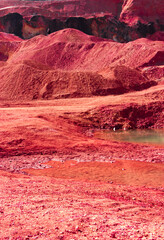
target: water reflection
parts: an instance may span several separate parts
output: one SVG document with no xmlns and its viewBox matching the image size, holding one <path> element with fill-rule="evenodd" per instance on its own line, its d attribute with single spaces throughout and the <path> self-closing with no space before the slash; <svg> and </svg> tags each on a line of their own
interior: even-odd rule
<svg viewBox="0 0 164 240">
<path fill-rule="evenodd" d="M 94 135 L 94 137 L 106 140 L 110 140 L 126 142 L 141 143 L 153 144 L 157 144 L 164 145 L 164 129 L 162 130 L 136 130 L 120 131 L 122 130 L 114 131 L 104 130 L 96 131 Z"/>
</svg>

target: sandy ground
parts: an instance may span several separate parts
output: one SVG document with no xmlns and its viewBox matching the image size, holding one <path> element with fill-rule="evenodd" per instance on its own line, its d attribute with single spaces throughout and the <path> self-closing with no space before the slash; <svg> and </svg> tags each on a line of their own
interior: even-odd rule
<svg viewBox="0 0 164 240">
<path fill-rule="evenodd" d="M 74 125 L 70 119 L 65 117 L 65 113 L 77 114 L 110 102 L 116 105 L 118 100 L 124 103 L 142 101 L 149 101 L 149 92 L 157 90 L 161 87 L 157 86 L 145 91 L 147 98 L 140 93 L 115 96 L 74 99 L 67 99 L 44 101 L 20 102 L 0 102 L 0 201 L 0 239 L 90 239 L 150 239 L 164 239 L 164 197 L 163 193 L 164 187 L 163 167 L 164 153 L 164 146 L 117 142 L 97 139 L 91 134 L 90 130 Z"/>
<path fill-rule="evenodd" d="M 98 139 L 95 134 L 95 128 L 125 129 L 134 128 L 164 128 L 164 112 L 163 41 L 152 41 L 145 38 L 123 44 L 87 35 L 75 29 L 65 29 L 46 36 L 40 36 L 27 40 L 23 40 L 10 34 L 1 33 L 0 80 L 0 240 L 30 240 L 34 239 L 49 240 L 106 240 L 110 239 L 127 240 L 164 240 L 164 146 L 155 144 L 140 144 Z M 147 21 L 158 19 L 151 9 L 145 12 Z M 138 10 L 134 8 L 134 18 L 129 18 L 129 24 L 140 17 Z M 12 8 L 1 9 L 1 15 L 9 13 Z M 19 12 L 23 14 L 24 7 L 18 7 Z M 135 1 L 130 0 L 125 3 L 134 2 L 131 6 L 135 7 Z M 159 18 L 163 9 L 158 7 Z M 117 94 L 108 96 L 97 97 L 95 96 Z M 31 13 L 26 9 L 29 18 Z M 150 14 L 153 19 L 147 19 Z M 158 33 L 161 38 L 163 33 Z"/>
<path fill-rule="evenodd" d="M 63 179 L 59 179 L 47 177 L 36 177 L 8 174 L 1 171 L 1 217 L 0 221 L 1 227 L 0 235 L 1 239 L 105 239 L 163 239 L 163 232 L 164 228 L 163 217 L 163 191 L 155 188 L 134 187 L 105 183 Z"/>
</svg>

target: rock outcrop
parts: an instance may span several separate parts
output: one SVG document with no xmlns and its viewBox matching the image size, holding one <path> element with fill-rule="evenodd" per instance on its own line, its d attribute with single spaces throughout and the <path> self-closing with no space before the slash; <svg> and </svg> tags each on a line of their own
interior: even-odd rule
<svg viewBox="0 0 164 240">
<path fill-rule="evenodd" d="M 122 11 L 120 15 L 120 20 L 125 22 L 129 24 L 130 25 L 136 25 L 138 21 L 142 23 L 148 24 L 149 22 L 154 23 L 155 27 L 159 28 L 163 28 L 164 24 L 164 4 L 163 0 L 125 0 L 122 7 Z"/>
<path fill-rule="evenodd" d="M 35 6 L 29 1 L 23 1 L 23 3 L 18 1 L 11 1 L 12 5 L 7 6 L 7 2 L 5 2 L 7 7 L 1 7 L 4 5 L 1 5 L 0 12 L 0 31 L 11 33 L 23 38 L 27 39 L 40 34 L 46 35 L 53 32 L 66 28 L 74 28 L 84 32 L 84 33 L 104 38 L 111 39 L 118 42 L 127 42 L 143 37 L 148 37 L 155 33 L 164 29 L 163 16 L 162 0 L 157 5 L 155 0 L 152 1 L 148 0 L 138 2 L 130 0 L 128 1 L 115 0 L 109 1 L 105 0 L 101 1 L 71 0 L 69 1 L 53 1 L 49 2 L 45 1 L 40 1 L 36 2 Z M 152 4 L 156 7 L 151 8 Z"/>
<path fill-rule="evenodd" d="M 63 20 L 61 19 L 50 19 L 43 16 L 33 16 L 29 21 L 23 18 L 21 14 L 15 13 L 10 13 L 0 18 L 0 30 L 8 33 L 12 33 L 24 39 L 28 39 L 37 35 L 47 35 L 56 31 L 61 30 L 67 28 L 72 28 L 77 29 L 87 34 L 103 38 L 111 39 L 117 42 L 128 42 L 134 40 L 138 38 L 150 36 L 156 32 L 154 25 L 149 23 L 145 24 L 138 22 L 135 26 L 131 27 L 125 23 L 118 20 L 110 15 L 100 16 L 98 17 L 94 16 L 85 18 L 83 17 L 69 17 Z"/>
</svg>

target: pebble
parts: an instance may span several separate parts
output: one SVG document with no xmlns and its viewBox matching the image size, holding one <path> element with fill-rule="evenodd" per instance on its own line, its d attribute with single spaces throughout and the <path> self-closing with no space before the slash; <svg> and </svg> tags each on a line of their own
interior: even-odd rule
<svg viewBox="0 0 164 240">
<path fill-rule="evenodd" d="M 112 232 L 111 234 L 111 238 L 116 238 L 116 232 Z"/>
</svg>

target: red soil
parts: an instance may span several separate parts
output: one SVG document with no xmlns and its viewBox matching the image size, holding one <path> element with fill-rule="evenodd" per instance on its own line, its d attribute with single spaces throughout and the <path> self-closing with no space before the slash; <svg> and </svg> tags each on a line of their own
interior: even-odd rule
<svg viewBox="0 0 164 240">
<path fill-rule="evenodd" d="M 120 0 L 109 0 L 111 1 L 106 0 L 96 1 L 96 2 L 92 0 L 87 1 L 85 0 L 68 0 L 58 1 L 54 0 L 50 1 L 35 1 L 35 5 L 33 1 L 9 0 L 3 1 L 1 1 L 0 6 L 0 16 L 3 16 L 9 13 L 11 13 L 15 12 L 19 13 L 25 17 L 29 17 L 34 15 L 35 14 L 40 14 L 43 16 L 54 18 L 56 17 L 67 16 L 72 16 L 89 14 L 105 12 L 112 13 L 112 15 L 119 17 L 119 16 L 121 12 L 122 1 Z"/>
<path fill-rule="evenodd" d="M 23 41 L 23 40 L 16 36 L 12 34 L 9 34 L 4 32 L 0 32 L 0 41 L 2 45 L 4 41 L 5 42 L 18 42 Z"/>
<path fill-rule="evenodd" d="M 123 0 L 125 1 L 119 0 L 96 0 L 98 1 L 90 0 L 89 1 L 83 0 L 67 0 L 69 1 L 64 0 L 59 2 L 55 0 L 49 1 L 35 1 L 7 0 L 2 0 L 0 4 L 0 16 L 3 16 L 9 13 L 13 12 L 17 12 L 24 16 L 29 18 L 35 14 L 40 14 L 47 17 L 51 17 L 72 16 L 88 14 L 93 14 L 91 13 L 97 14 L 102 12 L 109 13 L 118 18 L 120 17 L 120 20 L 132 25 L 136 24 L 138 20 L 144 23 L 153 22 L 156 24 L 158 20 L 162 24 L 164 24 L 163 11 L 164 7 L 163 0 Z"/>
<path fill-rule="evenodd" d="M 135 41 L 123 44 L 90 36 L 73 29 L 67 29 L 46 36 L 38 36 L 28 40 L 23 40 L 10 34 L 0 33 L 0 165 L 0 239 L 21 239 L 92 240 L 99 239 L 106 240 L 115 238 L 121 240 L 138 239 L 164 239 L 164 200 L 163 196 L 164 184 L 163 172 L 164 150 L 163 145 L 155 145 L 128 143 L 111 140 L 106 141 L 96 138 L 94 132 L 96 128 L 164 128 L 164 79 L 163 56 L 164 42 L 145 39 L 139 39 Z"/>
<path fill-rule="evenodd" d="M 120 0 L 110 0 L 112 1 L 104 0 L 100 1 L 88 0 L 90 1 L 82 0 L 84 1 L 80 1 L 85 3 L 85 13 L 95 13 L 108 12 L 117 17 L 119 17 L 120 13 L 121 13 L 122 1 Z"/>
<path fill-rule="evenodd" d="M 90 0 L 89 1 L 83 0 L 71 0 L 65 1 L 67 0 L 60 1 L 52 0 L 51 2 L 47 1 L 35 1 L 7 0 L 2 0 L 0 4 L 0 16 L 3 16 L 9 13 L 15 12 L 19 13 L 25 17 L 29 18 L 34 15 L 39 14 L 46 17 L 55 18 L 55 17 L 72 16 L 90 14 L 109 13 L 118 18 L 120 17 L 120 20 L 130 25 L 135 25 L 138 20 L 144 23 L 153 22 L 158 25 L 157 22 L 164 25 L 163 11 L 164 7 L 163 0 L 123 0 L 125 1 L 117 0 L 96 0 L 98 1 Z"/>
<path fill-rule="evenodd" d="M 89 98 L 26 102 L 22 103 L 1 101 L 0 114 L 0 157 L 0 168 L 11 173 L 1 171 L 0 189 L 1 193 L 0 223 L 1 225 L 0 236 L 2 240 L 7 238 L 14 239 L 73 239 L 137 239 L 163 239 L 163 189 L 164 185 L 163 172 L 164 148 L 161 146 L 125 143 L 99 140 L 90 135 L 90 131 L 86 130 L 71 123 L 68 116 L 100 106 L 105 105 L 112 101 L 114 105 L 118 101 L 123 103 L 141 100 L 149 101 L 145 94 L 134 97 L 134 94 L 125 94 L 118 98 L 113 96 Z M 20 175 L 24 173 L 29 175 Z"/>
<path fill-rule="evenodd" d="M 13 0 L 2 0 L 0 4 L 0 16 L 3 16 L 9 13 L 14 13 L 16 12 L 22 15 L 22 16 L 29 17 L 33 16 L 35 14 L 41 14 L 44 16 L 49 17 L 53 17 L 55 16 L 51 10 L 50 12 L 47 8 L 46 10 L 43 5 L 46 2 L 38 1 L 31 1 Z"/>
<path fill-rule="evenodd" d="M 122 11 L 120 16 L 120 20 L 125 22 L 129 24 L 130 25 L 134 25 L 136 24 L 138 20 L 144 23 L 152 22 L 157 23 L 158 20 L 161 24 L 164 24 L 164 16 L 163 18 L 164 10 L 164 5 L 163 0 L 126 0 L 123 5 L 122 7 Z"/>
<path fill-rule="evenodd" d="M 63 239 L 67 240 L 74 239 L 78 240 L 91 239 L 100 239 L 104 240 L 109 239 L 163 239 L 163 228 L 162 219 L 163 211 L 162 204 L 163 196 L 161 190 L 124 186 L 107 183 L 77 181 L 65 179 L 58 179 L 46 177 L 37 177 L 8 174 L 1 172 L 1 179 L 0 186 L 2 207 L 1 208 L 1 228 L 0 233 L 1 239 L 56 239 Z"/>
<path fill-rule="evenodd" d="M 9 62 L 13 64 L 21 62 L 25 60 L 29 60 L 35 62 L 39 65 L 39 63 L 55 68 L 55 69 L 66 70 L 90 71 L 97 72 L 112 66 L 122 65 L 133 68 L 137 68 L 147 64 L 148 65 L 158 65 L 162 64 L 163 58 L 163 54 L 164 42 L 153 41 L 146 39 L 138 39 L 135 41 L 127 43 L 117 43 L 110 40 L 107 40 L 87 35 L 77 30 L 73 29 L 66 29 L 53 33 L 46 37 L 44 36 L 37 36 L 32 39 L 28 40 L 22 42 L 20 51 L 17 51 L 10 60 Z M 153 63 L 150 61 L 153 60 Z"/>
<path fill-rule="evenodd" d="M 161 32 L 159 31 L 150 36 L 148 38 L 155 41 L 164 41 L 164 32 Z"/>
<path fill-rule="evenodd" d="M 38 36 L 31 39 L 22 41 L 17 38 L 10 35 L 14 42 L 7 41 L 5 33 L 0 36 L 5 39 L 1 41 L 2 50 L 1 55 L 2 66 L 0 74 L 1 80 L 0 85 L 1 99 L 23 99 L 30 100 L 40 98 L 52 99 L 62 97 L 80 97 L 97 95 L 120 94 L 137 90 L 141 90 L 157 84 L 161 79 L 158 77 L 163 75 L 163 68 L 161 68 L 163 61 L 163 57 L 164 41 L 153 41 L 145 39 L 139 39 L 135 41 L 124 44 L 114 42 L 110 40 L 106 40 L 87 35 L 75 29 L 66 29 L 53 33 L 48 36 Z M 154 75 L 153 80 L 149 78 L 150 66 L 156 67 L 158 74 Z M 144 70 L 142 74 L 142 70 L 144 66 Z M 146 67 L 146 75 L 144 73 Z M 11 83 L 15 81 L 14 85 Z"/>
</svg>

